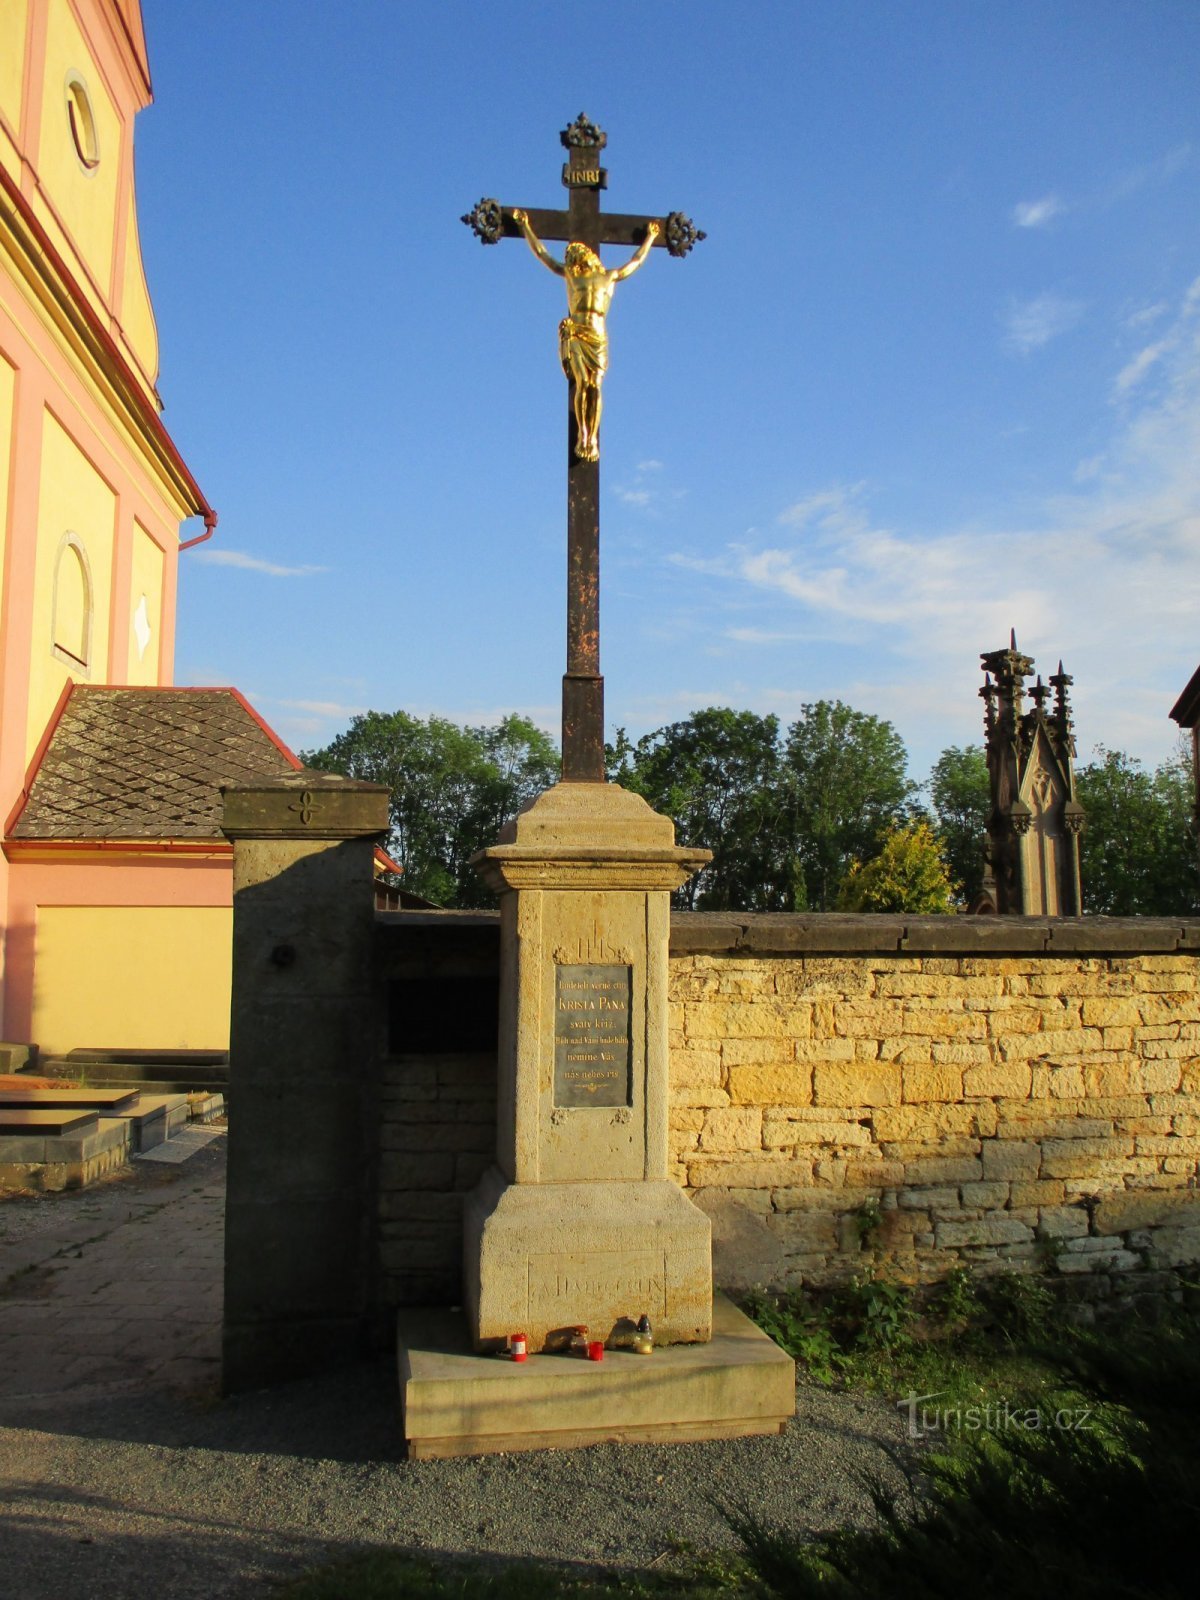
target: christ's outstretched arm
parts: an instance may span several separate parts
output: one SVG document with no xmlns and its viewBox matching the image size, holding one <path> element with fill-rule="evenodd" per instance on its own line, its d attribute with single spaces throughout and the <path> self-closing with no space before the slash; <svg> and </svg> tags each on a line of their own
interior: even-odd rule
<svg viewBox="0 0 1200 1600">
<path fill-rule="evenodd" d="M 522 208 L 512 208 L 512 217 L 522 229 L 529 246 L 537 258 L 550 270 L 560 276 L 565 276 L 565 263 L 556 260 L 537 237 L 529 221 L 527 213 Z"/>
<path fill-rule="evenodd" d="M 612 282 L 621 281 L 629 277 L 642 265 L 661 230 L 658 221 L 651 221 L 648 225 L 645 238 L 635 254 L 624 266 L 612 272 Z"/>
</svg>

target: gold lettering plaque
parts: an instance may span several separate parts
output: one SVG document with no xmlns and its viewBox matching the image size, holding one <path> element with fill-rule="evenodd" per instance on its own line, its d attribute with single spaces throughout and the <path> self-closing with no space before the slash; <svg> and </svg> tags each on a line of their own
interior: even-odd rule
<svg viewBox="0 0 1200 1600">
<path fill-rule="evenodd" d="M 558 965 L 555 969 L 555 1044 L 554 1105 L 566 1108 L 631 1106 L 632 1102 L 631 1039 L 630 1027 L 632 971 L 629 965 Z"/>
</svg>

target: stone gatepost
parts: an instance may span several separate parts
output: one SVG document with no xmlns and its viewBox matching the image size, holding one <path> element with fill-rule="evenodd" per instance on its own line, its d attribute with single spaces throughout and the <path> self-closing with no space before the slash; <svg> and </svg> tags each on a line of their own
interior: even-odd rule
<svg viewBox="0 0 1200 1600">
<path fill-rule="evenodd" d="M 234 922 L 222 1385 L 228 1392 L 318 1371 L 359 1355 L 368 1303 L 373 1174 L 366 1168 L 374 1113 L 371 1061 L 373 894 L 373 848 L 388 825 L 388 792 L 385 787 L 303 770 L 268 783 L 225 787 L 223 829 L 234 844 Z"/>
<path fill-rule="evenodd" d="M 625 1319 L 647 1314 L 662 1343 L 708 1341 L 712 1327 L 710 1222 L 668 1176 L 668 1055 L 667 1000 L 670 894 L 711 858 L 709 851 L 675 847 L 673 825 L 638 797 L 608 783 L 566 782 L 545 792 L 474 859 L 478 871 L 501 896 L 501 975 L 497 1162 L 468 1198 L 465 1213 L 465 1294 L 471 1335 L 477 1350 L 498 1349 L 513 1330 L 526 1332 L 531 1352 L 551 1347 L 573 1324 L 587 1324 L 593 1338 L 610 1339 Z"/>
</svg>

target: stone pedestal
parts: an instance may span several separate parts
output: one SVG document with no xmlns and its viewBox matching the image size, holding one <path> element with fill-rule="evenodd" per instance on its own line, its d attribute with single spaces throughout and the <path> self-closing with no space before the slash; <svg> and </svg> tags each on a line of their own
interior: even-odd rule
<svg viewBox="0 0 1200 1600">
<path fill-rule="evenodd" d="M 572 1325 L 586 1324 L 593 1338 L 609 1339 L 626 1320 L 648 1314 L 660 1343 L 706 1341 L 712 1329 L 710 1223 L 667 1177 L 669 894 L 710 859 L 710 852 L 675 847 L 673 825 L 638 797 L 607 783 L 563 783 L 545 792 L 474 863 L 501 898 L 501 978 L 497 1163 L 468 1198 L 465 1216 L 465 1296 L 475 1349 L 499 1349 L 512 1331 L 525 1331 L 531 1352 L 553 1347 Z"/>
</svg>

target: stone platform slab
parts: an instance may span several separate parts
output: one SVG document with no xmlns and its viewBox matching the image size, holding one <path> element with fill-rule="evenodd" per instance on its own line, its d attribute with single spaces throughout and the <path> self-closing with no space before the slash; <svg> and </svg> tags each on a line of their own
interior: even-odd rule
<svg viewBox="0 0 1200 1600">
<path fill-rule="evenodd" d="M 118 1111 L 133 1106 L 138 1091 L 131 1089 L 45 1088 L 30 1087 L 26 1088 L 0 1088 L 0 1108 L 15 1108 L 24 1107 L 55 1110 L 74 1108 L 114 1114 Z"/>
<path fill-rule="evenodd" d="M 94 1130 L 98 1124 L 98 1113 L 93 1109 L 18 1106 L 14 1107 L 0 1105 L 0 1135 L 47 1137 L 66 1135 L 82 1136 L 85 1132 Z"/>
<path fill-rule="evenodd" d="M 795 1412 L 795 1363 L 726 1298 L 716 1294 L 713 1304 L 713 1337 L 708 1343 L 659 1346 L 650 1357 L 614 1349 L 598 1364 L 567 1354 L 536 1355 L 519 1364 L 502 1356 L 473 1354 L 465 1315 L 445 1310 L 402 1311 L 398 1318 L 398 1353 L 403 1429 L 410 1458 L 466 1456 L 550 1448 L 565 1449 L 607 1442 L 644 1443 L 680 1442 L 778 1433 Z"/>
</svg>

